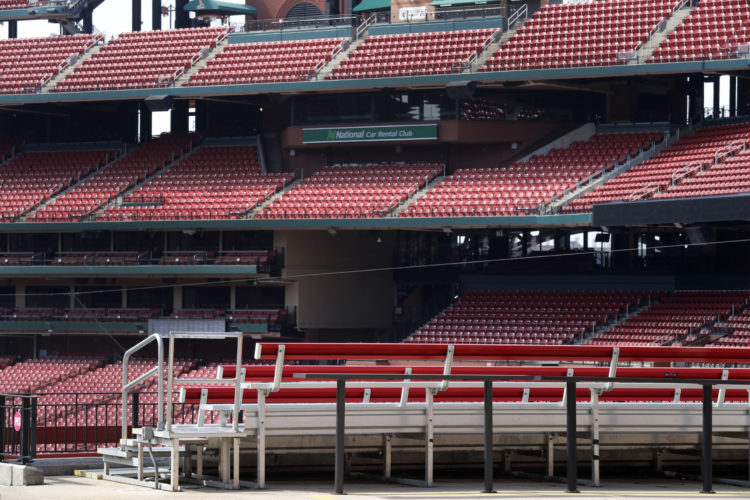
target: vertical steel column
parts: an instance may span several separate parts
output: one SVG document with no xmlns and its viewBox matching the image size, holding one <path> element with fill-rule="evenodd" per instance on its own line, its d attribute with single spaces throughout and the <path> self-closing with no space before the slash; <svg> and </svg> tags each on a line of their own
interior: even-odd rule
<svg viewBox="0 0 750 500">
<path fill-rule="evenodd" d="M 134 430 L 139 427 L 139 393 L 135 391 L 132 395 L 131 426 L 131 435 Z M 125 439 L 128 437 L 124 435 L 120 439 Z M 124 414 L 122 418 L 127 418 Z"/>
<path fill-rule="evenodd" d="M 492 380 L 485 380 L 484 383 L 484 493 L 494 493 L 493 482 L 493 401 Z"/>
<path fill-rule="evenodd" d="M 702 442 L 702 458 L 701 462 L 702 474 L 702 479 L 703 483 L 701 493 L 714 493 L 712 486 L 712 386 L 709 384 L 703 384 L 703 419 Z"/>
<path fill-rule="evenodd" d="M 0 395 L 0 461 L 4 460 L 5 443 L 6 427 L 6 413 L 7 409 L 5 405 L 6 405 L 6 398 L 4 395 Z"/>
<path fill-rule="evenodd" d="M 576 459 L 577 455 L 576 442 L 576 383 L 572 380 L 567 380 L 566 385 L 567 421 L 567 493 L 578 493 L 577 484 L 577 463 Z"/>
<path fill-rule="evenodd" d="M 345 379 L 338 379 L 336 387 L 336 428 L 335 451 L 335 494 L 343 494 L 344 473 L 345 461 Z"/>
</svg>

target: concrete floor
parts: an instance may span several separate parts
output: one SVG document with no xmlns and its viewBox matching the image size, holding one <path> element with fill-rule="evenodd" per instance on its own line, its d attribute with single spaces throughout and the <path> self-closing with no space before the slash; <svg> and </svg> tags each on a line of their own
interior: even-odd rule
<svg viewBox="0 0 750 500">
<path fill-rule="evenodd" d="M 716 494 L 708 496 L 699 493 L 700 486 L 699 482 L 675 479 L 638 479 L 609 482 L 601 488 L 580 486 L 581 493 L 572 495 L 564 492 L 564 485 L 555 483 L 535 482 L 527 480 L 498 480 L 494 483 L 498 493 L 489 495 L 478 492 L 483 485 L 480 479 L 468 481 L 437 481 L 435 487 L 428 489 L 415 487 L 350 480 L 346 482 L 346 499 L 439 499 L 448 500 L 499 498 L 535 499 L 558 498 L 599 498 L 603 499 L 690 498 L 703 499 L 750 498 L 750 489 L 741 488 L 719 484 L 715 485 Z M 121 484 L 107 481 L 69 476 L 55 476 L 45 478 L 45 484 L 40 486 L 14 487 L 0 487 L 0 500 L 126 500 L 176 498 L 209 500 L 214 499 L 226 500 L 251 498 L 266 499 L 299 499 L 332 500 L 342 497 L 332 494 L 332 481 L 306 480 L 270 483 L 267 490 L 253 490 L 227 491 L 210 488 L 187 486 L 183 492 L 174 493 Z"/>
</svg>

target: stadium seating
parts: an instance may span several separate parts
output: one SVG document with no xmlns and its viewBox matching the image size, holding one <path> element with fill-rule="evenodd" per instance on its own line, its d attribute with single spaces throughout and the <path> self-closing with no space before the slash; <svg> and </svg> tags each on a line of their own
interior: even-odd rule
<svg viewBox="0 0 750 500">
<path fill-rule="evenodd" d="M 201 57 L 201 52 L 205 49 L 213 47 L 228 33 L 228 27 L 220 27 L 180 29 L 124 33 L 104 46 L 89 59 L 84 61 L 54 87 L 51 91 L 60 92 L 162 87 L 172 85 L 177 78 L 196 61 Z"/>
<path fill-rule="evenodd" d="M 23 152 L 4 164 L 0 173 L 0 215 L 4 221 L 12 221 L 54 195 L 58 194 L 96 169 L 103 166 L 114 158 L 114 151 L 60 151 L 58 152 Z"/>
<path fill-rule="evenodd" d="M 34 93 L 39 91 L 42 85 L 68 65 L 70 58 L 79 56 L 97 42 L 103 39 L 102 35 L 79 34 L 79 35 L 38 38 L 0 40 L 0 94 Z"/>
<path fill-rule="evenodd" d="M 288 315 L 287 309 L 282 308 L 277 308 L 273 309 L 239 309 L 227 311 L 227 320 L 232 323 L 239 324 L 266 324 L 272 329 L 278 328 L 279 324 L 285 321 Z"/>
<path fill-rule="evenodd" d="M 716 347 L 750 347 L 750 309 L 744 309 L 741 313 L 730 316 L 726 321 L 718 323 L 715 330 L 722 331 L 728 331 L 729 335 L 724 336 L 720 338 L 715 342 L 709 345 Z"/>
<path fill-rule="evenodd" d="M 405 164 L 384 164 L 348 165 L 325 167 L 275 201 L 256 217 L 271 219 L 345 218 L 375 218 L 385 216 L 437 176 L 444 169 L 441 163 L 407 163 Z"/>
<path fill-rule="evenodd" d="M 436 74 L 458 72 L 458 66 L 465 65 L 472 54 L 482 51 L 485 43 L 496 30 L 492 29 L 479 29 L 442 32 L 411 33 L 369 36 L 337 66 L 327 78 L 336 79 L 377 78 Z"/>
<path fill-rule="evenodd" d="M 96 252 L 78 251 L 73 252 L 59 252 L 51 259 L 50 264 L 63 266 L 70 265 L 134 265 L 149 264 L 149 252 L 145 251 Z"/>
<path fill-rule="evenodd" d="M 341 38 L 327 38 L 326 39 L 300 40 L 230 44 L 187 82 L 184 86 L 240 84 L 308 80 L 315 71 L 317 65 L 322 61 L 329 61 L 345 39 Z"/>
<path fill-rule="evenodd" d="M 205 146 L 160 175 L 153 178 L 125 197 L 126 204 L 110 207 L 97 220 L 181 220 L 236 219 L 245 215 L 292 180 L 292 174 L 261 174 L 255 146 Z"/>
<path fill-rule="evenodd" d="M 590 211 L 593 204 L 647 198 L 657 192 L 670 192 L 673 176 L 686 167 L 699 164 L 710 173 L 717 153 L 720 149 L 737 142 L 747 142 L 750 132 L 750 124 L 743 123 L 702 128 L 695 133 L 675 143 L 650 159 L 598 187 L 563 207 L 563 211 Z"/>
<path fill-rule="evenodd" d="M 726 318 L 734 311 L 745 307 L 750 296 L 747 292 L 677 292 L 673 295 L 657 295 L 653 297 L 658 302 L 610 329 L 587 341 L 588 344 L 622 345 L 662 345 L 681 344 L 689 334 L 697 335 L 704 328 L 709 330 L 717 320 Z"/>
<path fill-rule="evenodd" d="M 196 134 L 180 133 L 164 135 L 142 146 L 130 154 L 72 187 L 62 195 L 56 198 L 30 218 L 30 222 L 54 222 L 83 220 L 105 204 L 165 166 L 189 151 L 200 138 Z"/>
<path fill-rule="evenodd" d="M 36 308 L 10 308 L 2 313 L 5 320 L 18 321 L 121 321 L 146 321 L 151 318 L 161 316 L 161 308 L 88 308 L 72 309 L 44 307 Z"/>
<path fill-rule="evenodd" d="M 566 292 L 544 291 L 471 291 L 465 293 L 461 298 L 406 339 L 406 343 L 452 343 L 493 344 L 567 344 L 613 319 L 641 301 L 644 294 L 635 292 Z"/>
<path fill-rule="evenodd" d="M 30 359 L 17 363 L 2 370 L 0 378 L 0 393 L 27 393 L 40 391 L 58 382 L 86 372 L 100 365 L 102 361 L 102 357 L 92 356 L 74 356 L 52 356 L 44 358 Z"/>
<path fill-rule="evenodd" d="M 595 2 L 579 2 L 545 6 L 534 14 L 480 69 L 486 71 L 521 70 L 526 69 L 583 66 L 600 66 L 625 63 L 618 57 L 620 53 L 632 53 L 639 44 L 647 41 L 650 33 L 662 19 L 668 18 L 677 4 L 676 0 L 611 0 Z"/>
<path fill-rule="evenodd" d="M 739 45 L 750 43 L 750 5 L 744 0 L 701 0 L 690 14 L 654 52 L 647 62 L 666 62 L 720 59 L 734 56 L 738 54 Z"/>
<path fill-rule="evenodd" d="M 540 204 L 547 201 L 591 175 L 637 154 L 640 149 L 647 147 L 661 135 L 657 133 L 627 133 L 623 134 L 597 134 L 587 141 L 576 142 L 566 149 L 554 149 L 545 155 L 532 157 L 527 161 L 519 161 L 506 168 L 460 169 L 445 179 L 401 213 L 401 217 L 467 216 L 510 216 L 536 213 Z"/>
<path fill-rule="evenodd" d="M 29 0 L 0 0 L 0 10 L 4 10 L 21 9 L 29 7 Z"/>
<path fill-rule="evenodd" d="M 669 198 L 724 195 L 750 192 L 750 149 L 728 158 L 723 161 L 704 170 L 697 171 L 692 177 L 685 178 L 678 184 L 668 186 L 665 191 L 654 194 L 653 199 Z"/>
</svg>

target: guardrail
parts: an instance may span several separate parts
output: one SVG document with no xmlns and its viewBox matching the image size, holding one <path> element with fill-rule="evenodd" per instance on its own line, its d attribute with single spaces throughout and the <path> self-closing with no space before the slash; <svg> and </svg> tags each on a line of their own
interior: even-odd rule
<svg viewBox="0 0 750 500">
<path fill-rule="evenodd" d="M 0 461 L 10 458 L 15 458 L 20 463 L 25 464 L 33 460 L 36 454 L 37 397 L 29 395 L 3 394 L 0 397 Z"/>
</svg>

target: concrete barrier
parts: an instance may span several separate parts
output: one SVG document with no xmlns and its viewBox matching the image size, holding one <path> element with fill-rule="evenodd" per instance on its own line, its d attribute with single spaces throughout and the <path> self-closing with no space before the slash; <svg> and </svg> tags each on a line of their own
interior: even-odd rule
<svg viewBox="0 0 750 500">
<path fill-rule="evenodd" d="M 7 486 L 16 486 L 39 485 L 44 483 L 44 472 L 40 469 L 27 465 L 0 463 L 0 485 Z"/>
</svg>

